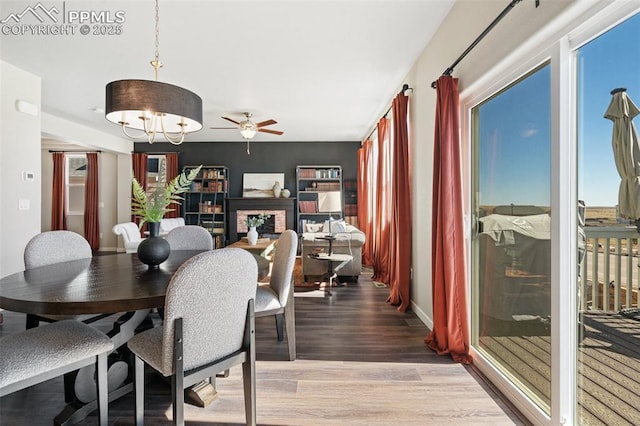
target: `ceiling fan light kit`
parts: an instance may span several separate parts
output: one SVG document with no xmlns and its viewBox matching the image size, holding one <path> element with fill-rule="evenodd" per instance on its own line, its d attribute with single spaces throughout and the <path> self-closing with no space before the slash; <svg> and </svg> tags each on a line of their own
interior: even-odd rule
<svg viewBox="0 0 640 426">
<path fill-rule="evenodd" d="M 155 81 L 143 80 L 120 80 L 109 83 L 106 87 L 106 99 L 105 116 L 107 120 L 121 126 L 125 135 L 131 139 L 146 138 L 151 145 L 155 140 L 156 134 L 160 133 L 171 143 L 177 145 L 182 143 L 186 134 L 202 130 L 202 99 L 196 94 L 181 87 L 157 81 L 159 68 L 163 66 L 159 59 L 159 6 L 156 0 L 155 39 L 155 59 L 150 62 L 155 71 Z M 132 136 L 127 129 L 134 129 L 145 133 L 139 137 Z"/>
<path fill-rule="evenodd" d="M 259 132 L 268 133 L 278 135 L 282 135 L 284 132 L 277 130 L 266 129 L 262 128 L 273 124 L 277 124 L 277 121 L 270 119 L 255 124 L 251 119 L 253 114 L 249 112 L 244 112 L 245 120 L 241 121 L 240 122 L 228 117 L 220 117 L 237 125 L 237 127 L 211 127 L 211 129 L 238 129 L 241 135 L 247 142 L 247 154 L 250 154 L 249 141 Z"/>
</svg>

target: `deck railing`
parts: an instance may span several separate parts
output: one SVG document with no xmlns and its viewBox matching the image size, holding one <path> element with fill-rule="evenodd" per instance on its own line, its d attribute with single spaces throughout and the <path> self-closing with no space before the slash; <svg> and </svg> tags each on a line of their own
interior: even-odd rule
<svg viewBox="0 0 640 426">
<path fill-rule="evenodd" d="M 625 227 L 584 227 L 587 239 L 586 255 L 581 266 L 580 283 L 580 310 L 596 310 L 617 312 L 623 309 L 638 308 L 638 288 L 640 269 L 638 250 L 638 244 L 640 236 L 635 226 Z"/>
</svg>

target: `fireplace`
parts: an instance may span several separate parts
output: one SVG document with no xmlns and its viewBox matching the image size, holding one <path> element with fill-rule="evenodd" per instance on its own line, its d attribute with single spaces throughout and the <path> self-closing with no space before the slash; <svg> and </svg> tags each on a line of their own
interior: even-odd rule
<svg viewBox="0 0 640 426">
<path fill-rule="evenodd" d="M 246 221 L 248 217 L 254 217 L 262 214 L 270 216 L 268 217 L 263 225 L 257 228 L 259 234 L 267 233 L 272 234 L 277 233 L 279 234 L 286 230 L 286 210 L 237 210 L 237 219 L 236 224 L 238 233 L 244 233 L 248 232 L 248 227 Z"/>
<path fill-rule="evenodd" d="M 227 207 L 229 230 L 229 243 L 233 243 L 241 239 L 248 231 L 245 218 L 262 214 L 272 215 L 263 225 L 257 229 L 258 232 L 272 238 L 277 238 L 285 229 L 294 229 L 294 212 L 295 198 L 227 198 Z"/>
</svg>

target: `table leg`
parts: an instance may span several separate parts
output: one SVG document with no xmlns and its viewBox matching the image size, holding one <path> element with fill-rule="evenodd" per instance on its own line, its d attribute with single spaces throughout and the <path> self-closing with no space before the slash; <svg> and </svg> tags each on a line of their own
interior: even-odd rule
<svg viewBox="0 0 640 426">
<path fill-rule="evenodd" d="M 114 343 L 114 350 L 109 354 L 108 361 L 108 373 L 109 402 L 115 400 L 133 390 L 132 368 L 133 364 L 131 353 L 126 346 L 126 342 L 133 336 L 139 327 L 148 318 L 149 309 L 124 314 L 115 321 L 113 327 L 107 334 Z M 95 366 L 91 365 L 65 376 L 65 400 L 69 404 L 54 418 L 54 425 L 59 426 L 72 424 L 78 422 L 97 409 L 95 375 Z"/>
</svg>

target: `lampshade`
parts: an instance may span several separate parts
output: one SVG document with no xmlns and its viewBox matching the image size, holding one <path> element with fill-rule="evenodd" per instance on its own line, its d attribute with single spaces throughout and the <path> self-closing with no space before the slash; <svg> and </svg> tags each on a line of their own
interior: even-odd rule
<svg viewBox="0 0 640 426">
<path fill-rule="evenodd" d="M 342 199 L 340 191 L 329 191 L 327 192 L 318 192 L 318 212 L 342 212 Z"/>
<path fill-rule="evenodd" d="M 112 122 L 133 129 L 145 131 L 156 131 L 160 133 L 188 133 L 202 130 L 202 99 L 196 94 L 186 89 L 173 85 L 156 81 L 142 80 L 119 80 L 109 83 L 106 87 L 106 101 L 105 114 L 107 119 Z M 151 115 L 161 117 L 154 122 L 155 129 L 149 129 Z"/>
<path fill-rule="evenodd" d="M 159 3 L 155 0 L 155 58 L 150 62 L 155 72 L 155 81 L 131 79 L 114 81 L 106 85 L 105 117 L 111 122 L 120 125 L 125 135 L 133 139 L 140 137 L 146 138 L 149 143 L 153 143 L 157 134 L 163 135 L 167 141 L 175 145 L 179 145 L 184 141 L 185 135 L 202 129 L 202 99 L 193 92 L 177 86 L 158 81 L 158 72 L 163 65 L 160 60 L 159 47 Z M 127 129 L 134 129 L 144 131 L 143 135 L 135 137 L 129 133 Z"/>
</svg>

